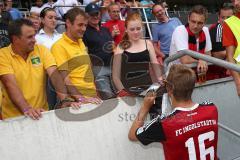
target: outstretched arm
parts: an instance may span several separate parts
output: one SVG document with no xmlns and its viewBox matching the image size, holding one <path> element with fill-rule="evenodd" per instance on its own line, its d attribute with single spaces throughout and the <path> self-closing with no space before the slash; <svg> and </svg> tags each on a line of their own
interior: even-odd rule
<svg viewBox="0 0 240 160">
<path fill-rule="evenodd" d="M 231 63 L 237 64 L 236 63 L 236 62 L 233 57 L 235 52 L 236 47 L 234 46 L 230 46 L 226 47 L 227 56 L 227 60 Z M 231 73 L 233 77 L 235 82 L 238 95 L 239 97 L 240 95 L 240 76 L 238 72 L 231 70 Z"/>
<path fill-rule="evenodd" d="M 144 99 L 143 105 L 142 106 L 140 110 L 129 131 L 129 132 L 128 136 L 131 141 L 138 141 L 137 136 L 136 138 L 136 133 L 137 129 L 143 126 L 144 125 L 144 121 L 150 109 L 154 103 L 154 101 L 156 97 L 156 93 L 152 92 L 153 93 L 148 93 Z"/>
</svg>

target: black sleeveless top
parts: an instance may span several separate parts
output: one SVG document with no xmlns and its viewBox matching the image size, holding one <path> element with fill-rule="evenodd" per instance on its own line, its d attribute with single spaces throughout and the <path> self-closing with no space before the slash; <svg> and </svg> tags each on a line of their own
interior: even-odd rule
<svg viewBox="0 0 240 160">
<path fill-rule="evenodd" d="M 128 62 L 137 62 L 141 63 L 142 62 L 146 62 L 150 63 L 150 59 L 149 52 L 146 48 L 144 51 L 133 53 L 129 52 L 124 50 L 123 55 L 126 55 L 128 59 Z"/>
<path fill-rule="evenodd" d="M 142 86 L 148 86 L 152 84 L 152 81 L 149 72 L 150 57 L 148 49 L 146 39 L 145 41 L 146 45 L 146 49 L 144 51 L 132 53 L 125 50 L 124 51 L 122 55 L 121 72 L 121 80 L 125 88 L 137 87 Z"/>
</svg>

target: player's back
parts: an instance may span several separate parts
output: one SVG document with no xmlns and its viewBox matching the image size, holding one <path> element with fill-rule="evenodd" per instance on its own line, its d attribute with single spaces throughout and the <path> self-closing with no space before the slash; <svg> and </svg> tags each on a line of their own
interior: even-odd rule
<svg viewBox="0 0 240 160">
<path fill-rule="evenodd" d="M 217 109 L 215 105 L 211 103 L 212 104 L 204 104 L 196 105 L 190 108 L 175 108 L 174 112 L 169 116 L 161 121 L 166 140 L 162 142 L 163 144 L 165 155 L 166 160 L 217 160 L 217 150 L 218 128 L 218 116 Z"/>
</svg>

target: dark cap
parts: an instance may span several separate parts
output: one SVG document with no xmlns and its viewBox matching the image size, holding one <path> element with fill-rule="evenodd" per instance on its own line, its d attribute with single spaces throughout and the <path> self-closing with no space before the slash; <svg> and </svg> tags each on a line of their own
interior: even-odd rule
<svg viewBox="0 0 240 160">
<path fill-rule="evenodd" d="M 97 4 L 93 3 L 89 3 L 85 8 L 85 12 L 89 14 L 91 13 L 95 13 L 100 11 L 100 8 Z"/>
</svg>

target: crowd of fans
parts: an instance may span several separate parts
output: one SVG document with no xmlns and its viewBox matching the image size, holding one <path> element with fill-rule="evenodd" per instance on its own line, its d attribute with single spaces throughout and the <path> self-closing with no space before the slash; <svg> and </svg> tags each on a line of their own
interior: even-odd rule
<svg viewBox="0 0 240 160">
<path fill-rule="evenodd" d="M 42 111 L 58 107 L 72 106 L 77 107 L 84 103 L 98 103 L 103 100 L 119 97 L 136 95 L 131 89 L 141 86 L 148 86 L 154 82 L 160 82 L 163 78 L 162 65 L 165 58 L 182 50 L 189 49 L 207 55 L 226 60 L 226 50 L 222 43 L 222 27 L 225 20 L 234 14 L 232 6 L 224 5 L 219 11 L 219 20 L 209 28 L 205 27 L 207 18 L 207 9 L 200 5 L 194 6 L 189 13 L 188 23 L 183 25 L 177 17 L 167 17 L 165 3 L 155 3 L 150 0 L 127 2 L 123 0 L 86 1 L 82 1 L 85 6 L 84 10 L 74 6 L 82 4 L 76 0 L 59 0 L 55 3 L 51 0 L 44 4 L 41 0 L 36 0 L 35 6 L 31 8 L 29 16 L 24 20 L 19 10 L 12 7 L 12 0 L 0 1 L 0 48 L 0 79 L 2 83 L 2 90 L 3 96 L 1 114 L 4 119 L 25 114 L 37 120 L 40 116 Z M 191 64 L 196 63 L 196 73 L 207 74 L 207 79 L 224 77 L 229 75 L 229 71 L 223 70 L 215 67 L 211 70 L 206 61 L 195 59 L 189 56 L 184 56 L 174 63 Z M 131 7 L 145 7 L 148 22 L 156 18 L 157 22 L 151 26 L 153 41 L 144 39 L 143 12 Z M 221 75 L 221 76 L 208 76 L 208 74 Z M 124 21 L 119 17 L 126 17 Z"/>
</svg>

